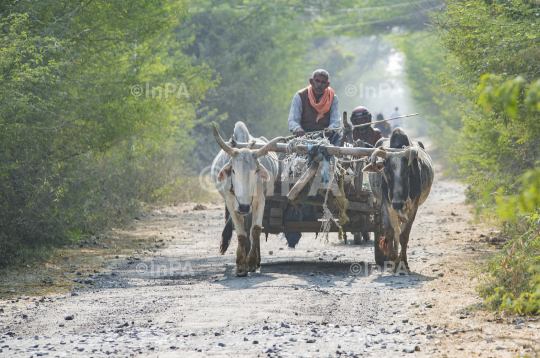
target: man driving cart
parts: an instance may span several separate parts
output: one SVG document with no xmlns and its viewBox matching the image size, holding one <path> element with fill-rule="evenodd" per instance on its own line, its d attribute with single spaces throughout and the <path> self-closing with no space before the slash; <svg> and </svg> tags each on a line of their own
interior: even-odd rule
<svg viewBox="0 0 540 358">
<path fill-rule="evenodd" d="M 329 137 L 330 143 L 335 146 L 339 146 L 341 138 L 340 133 L 336 130 L 340 125 L 340 117 L 338 107 L 338 99 L 334 91 L 330 86 L 329 73 L 323 69 L 319 69 L 314 71 L 309 81 L 310 85 L 298 91 L 293 98 L 288 121 L 289 129 L 298 137 L 303 136 L 307 133 L 325 130 L 324 137 Z M 286 209 L 285 216 L 285 221 L 317 221 L 315 209 L 312 205 L 304 205 L 297 211 L 289 204 Z M 289 247 L 294 248 L 297 244 L 302 236 L 301 232 L 289 232 L 286 236 Z"/>
<path fill-rule="evenodd" d="M 340 117 L 338 107 L 338 99 L 333 89 L 330 87 L 329 74 L 326 70 L 318 69 L 313 74 L 309 81 L 310 85 L 301 90 L 296 93 L 293 99 L 288 120 L 289 129 L 298 137 L 310 132 L 319 131 L 327 129 L 325 133 L 325 137 L 330 137 L 330 142 L 337 147 L 341 138 L 339 132 L 334 130 L 338 128 L 340 124 Z"/>
</svg>

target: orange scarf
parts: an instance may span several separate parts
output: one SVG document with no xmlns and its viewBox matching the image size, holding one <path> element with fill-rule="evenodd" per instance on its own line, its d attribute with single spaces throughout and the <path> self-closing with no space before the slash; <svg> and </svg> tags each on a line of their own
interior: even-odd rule
<svg viewBox="0 0 540 358">
<path fill-rule="evenodd" d="M 322 95 L 319 103 L 316 103 L 312 85 L 308 86 L 308 95 L 310 103 L 313 107 L 317 110 L 318 114 L 316 122 L 324 116 L 330 109 L 334 98 L 335 92 L 332 88 L 328 87 Z"/>
</svg>

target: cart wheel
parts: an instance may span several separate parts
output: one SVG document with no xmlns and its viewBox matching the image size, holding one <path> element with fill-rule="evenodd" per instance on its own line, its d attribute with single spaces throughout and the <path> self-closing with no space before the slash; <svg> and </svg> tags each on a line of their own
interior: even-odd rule
<svg viewBox="0 0 540 358">
<path fill-rule="evenodd" d="M 370 240 L 370 232 L 362 232 L 362 236 L 364 240 L 365 242 L 366 240 L 366 242 Z"/>
<path fill-rule="evenodd" d="M 360 233 L 355 233 L 354 236 L 354 245 L 361 245 L 362 243 L 362 237 Z"/>
<path fill-rule="evenodd" d="M 380 266 L 380 267 L 384 267 L 385 260 L 386 261 L 388 261 L 388 257 L 380 250 L 379 245 L 379 244 L 381 240 L 381 236 L 380 232 L 375 232 L 374 245 L 374 250 L 375 260 L 376 264 Z"/>
</svg>

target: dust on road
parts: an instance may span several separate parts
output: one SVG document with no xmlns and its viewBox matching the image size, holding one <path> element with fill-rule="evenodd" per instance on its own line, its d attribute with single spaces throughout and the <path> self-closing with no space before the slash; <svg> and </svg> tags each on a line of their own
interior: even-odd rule
<svg viewBox="0 0 540 358">
<path fill-rule="evenodd" d="M 237 278 L 234 273 L 236 241 L 232 243 L 226 255 L 218 255 L 219 240 L 224 221 L 222 203 L 206 204 L 206 209 L 193 211 L 194 204 L 162 208 L 134 221 L 133 230 L 116 230 L 103 237 L 99 244 L 89 243 L 77 250 L 85 250 L 94 245 L 110 253 L 102 255 L 106 266 L 101 269 L 76 267 L 68 272 L 60 288 L 44 297 L 27 296 L 22 289 L 15 292 L 2 291 L 4 298 L 0 302 L 0 356 L 131 356 L 180 357 L 229 356 L 239 357 L 268 356 L 334 357 L 339 356 L 486 356 L 515 356 L 526 353 L 534 356 L 540 327 L 528 319 L 517 321 L 515 316 L 500 318 L 474 309 L 481 302 L 474 290 L 476 282 L 470 280 L 473 268 L 496 250 L 481 239 L 480 234 L 489 234 L 490 228 L 474 224 L 470 208 L 464 204 L 464 187 L 453 181 L 442 179 L 438 174 L 428 201 L 419 210 L 409 245 L 409 263 L 413 274 L 404 276 L 378 272 L 374 266 L 372 241 L 359 246 L 340 243 L 336 234 L 330 234 L 328 244 L 322 236 L 305 234 L 295 250 L 287 250 L 285 240 L 273 235 L 261 243 L 262 265 L 260 272 L 252 273 L 246 278 Z M 64 291 L 73 286 L 80 288 L 72 293 Z"/>
</svg>

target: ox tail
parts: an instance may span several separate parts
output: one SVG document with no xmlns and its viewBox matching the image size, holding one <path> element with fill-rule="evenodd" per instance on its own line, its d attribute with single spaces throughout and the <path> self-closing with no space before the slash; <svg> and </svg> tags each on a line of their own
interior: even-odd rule
<svg viewBox="0 0 540 358">
<path fill-rule="evenodd" d="M 223 255 L 227 250 L 232 236 L 233 226 L 232 218 L 230 215 L 223 230 L 222 235 L 219 252 Z"/>
<path fill-rule="evenodd" d="M 379 248 L 383 253 L 386 257 L 389 253 L 389 246 L 388 248 L 389 243 L 387 238 L 385 235 L 384 238 L 383 236 L 379 242 Z"/>
</svg>

